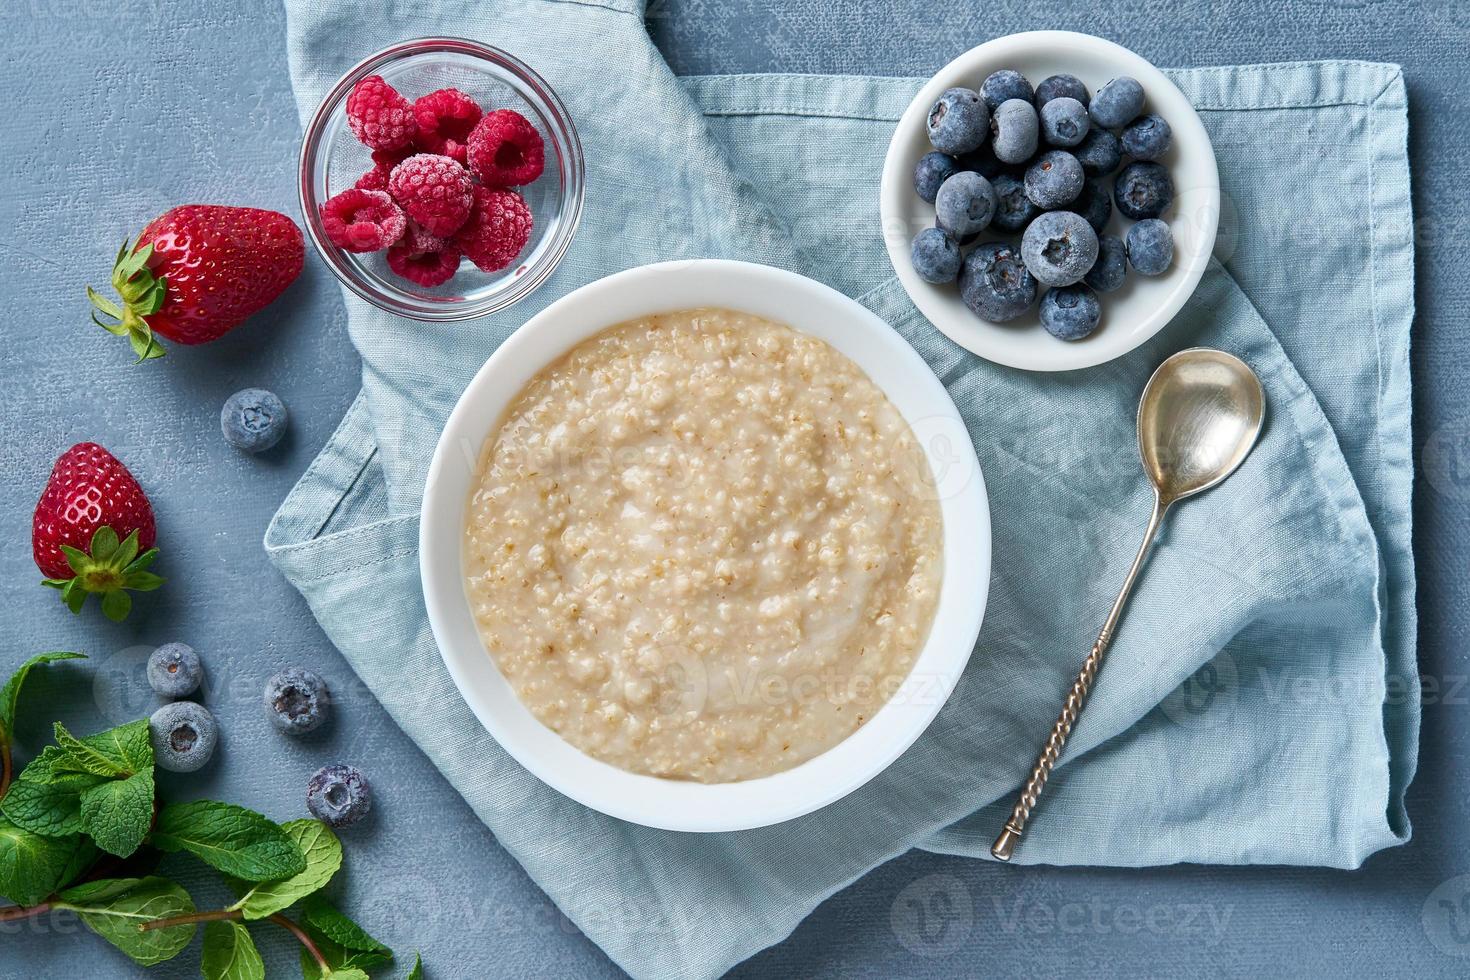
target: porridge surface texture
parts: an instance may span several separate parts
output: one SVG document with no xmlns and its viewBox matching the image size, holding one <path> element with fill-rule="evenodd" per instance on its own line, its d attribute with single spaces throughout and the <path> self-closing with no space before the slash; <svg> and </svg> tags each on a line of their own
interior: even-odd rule
<svg viewBox="0 0 1470 980">
<path fill-rule="evenodd" d="M 907 676 L 932 624 L 942 573 L 942 520 L 928 463 L 903 417 L 857 365 L 824 342 L 753 315 L 717 308 L 654 315 L 617 325 L 581 343 L 529 382 L 513 401 L 483 454 L 468 512 L 464 552 L 468 594 L 482 640 L 517 694 L 539 720 L 588 755 L 633 772 L 705 782 L 730 782 L 776 773 L 814 757 L 846 738 L 887 701 Z"/>
</svg>

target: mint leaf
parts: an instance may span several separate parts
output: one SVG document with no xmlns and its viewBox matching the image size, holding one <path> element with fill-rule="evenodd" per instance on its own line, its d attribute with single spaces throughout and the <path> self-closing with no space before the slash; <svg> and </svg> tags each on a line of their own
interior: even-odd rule
<svg viewBox="0 0 1470 980">
<path fill-rule="evenodd" d="M 316 894 L 303 907 L 303 918 L 315 931 L 346 950 L 376 954 L 384 954 L 380 963 L 392 958 L 392 951 L 369 934 L 322 896 Z M 363 963 L 358 965 L 376 965 Z"/>
<path fill-rule="evenodd" d="M 205 925 L 201 965 L 204 980 L 265 980 L 265 969 L 263 961 L 248 930 L 240 923 L 233 921 L 215 921 Z"/>
<path fill-rule="evenodd" d="M 83 792 L 106 781 L 106 777 L 57 769 L 57 765 L 66 755 L 58 746 L 48 746 L 22 772 L 0 803 L 0 812 L 19 827 L 44 836 L 57 837 L 74 835 L 82 831 L 80 796 Z"/>
<path fill-rule="evenodd" d="M 52 838 L 39 835 L 23 829 L 0 816 L 0 895 L 21 906 L 35 905 L 45 899 L 64 882 L 64 878 L 73 871 L 73 855 L 83 842 L 79 837 Z"/>
<path fill-rule="evenodd" d="M 192 900 L 182 886 L 158 877 L 95 882 L 61 892 L 55 907 L 75 910 L 88 927 L 142 966 L 149 966 L 170 959 L 184 949 L 193 938 L 197 926 L 191 923 L 142 932 L 138 927 L 141 923 L 156 919 L 192 914 L 195 910 Z"/>
<path fill-rule="evenodd" d="M 210 801 L 169 805 L 162 809 L 152 835 L 153 846 L 168 852 L 187 851 L 226 874 L 253 882 L 278 880 L 300 874 L 307 869 L 306 858 L 295 842 L 282 828 L 258 813 L 236 805 Z"/>
<path fill-rule="evenodd" d="M 14 721 L 20 690 L 31 670 L 35 667 L 54 662 L 72 659 L 86 659 L 83 654 L 71 652 L 52 652 L 36 655 L 24 663 L 10 678 L 0 693 L 0 738 L 6 738 L 8 733 L 13 730 Z"/>
<path fill-rule="evenodd" d="M 64 758 L 56 767 L 111 777 L 127 777 L 153 767 L 154 760 L 147 719 L 141 719 L 79 740 L 59 723 L 54 724 L 56 741 L 64 753 Z"/>
<path fill-rule="evenodd" d="M 414 965 L 407 976 L 406 980 L 423 980 L 423 972 L 421 958 L 420 954 L 416 954 Z"/>
<path fill-rule="evenodd" d="M 150 766 L 123 780 L 109 780 L 83 791 L 80 797 L 80 816 L 82 828 L 102 850 L 120 857 L 128 857 L 140 846 L 148 833 L 154 810 L 154 773 Z"/>
<path fill-rule="evenodd" d="M 283 824 L 281 828 L 294 841 L 306 859 L 306 869 L 290 878 L 256 885 L 238 904 L 247 920 L 262 919 L 281 911 L 325 886 L 341 866 L 343 859 L 342 846 L 333 831 L 318 820 L 301 819 Z"/>
</svg>

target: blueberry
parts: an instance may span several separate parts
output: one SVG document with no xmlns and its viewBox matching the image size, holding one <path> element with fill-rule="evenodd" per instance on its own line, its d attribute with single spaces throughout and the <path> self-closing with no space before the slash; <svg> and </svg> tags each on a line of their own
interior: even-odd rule
<svg viewBox="0 0 1470 980">
<path fill-rule="evenodd" d="M 198 688 L 202 678 L 202 665 L 197 653 L 188 645 L 176 641 L 159 647 L 150 655 L 146 670 L 148 681 L 153 690 L 162 697 L 176 699 L 186 697 Z"/>
<path fill-rule="evenodd" d="M 1156 160 L 1165 154 L 1170 147 L 1172 140 L 1171 128 L 1165 119 L 1155 114 L 1148 114 L 1138 118 L 1123 129 L 1121 136 L 1121 143 L 1123 150 L 1133 157 L 1140 160 Z"/>
<path fill-rule="evenodd" d="M 252 453 L 262 452 L 275 446 L 285 433 L 288 420 L 287 409 L 279 397 L 270 391 L 257 388 L 248 388 L 237 392 L 227 399 L 221 411 L 221 427 L 225 440 L 237 448 Z"/>
<path fill-rule="evenodd" d="M 1118 177 L 1114 187 L 1114 198 L 1119 211 L 1127 217 L 1137 220 L 1157 217 L 1169 207 L 1173 200 L 1174 191 L 1172 181 L 1167 170 L 1159 164 L 1152 162 L 1134 162 L 1125 167 Z"/>
<path fill-rule="evenodd" d="M 195 772 L 211 760 L 218 740 L 218 726 L 212 714 L 199 703 L 188 701 L 180 701 L 165 705 L 153 713 L 149 720 L 150 737 L 157 765 L 169 771 L 183 773 Z"/>
<path fill-rule="evenodd" d="M 998 160 L 988 140 L 974 150 L 960 157 L 957 163 L 957 171 L 973 171 L 988 179 L 992 179 L 1007 169 L 1007 165 Z"/>
<path fill-rule="evenodd" d="M 1091 127 L 1087 109 L 1077 100 L 1065 96 L 1050 100 L 1040 109 L 1040 122 L 1043 139 L 1051 145 L 1061 147 L 1072 147 L 1082 142 Z"/>
<path fill-rule="evenodd" d="M 1040 155 L 1026 170 L 1024 180 L 1027 195 L 1036 205 L 1044 210 L 1063 206 L 1075 200 L 1083 188 L 1084 177 L 1081 165 L 1074 156 L 1064 150 L 1050 150 Z"/>
<path fill-rule="evenodd" d="M 343 764 L 332 764 L 321 768 L 310 779 L 307 786 L 307 807 L 314 816 L 334 829 L 340 829 L 358 822 L 371 810 L 373 796 L 370 783 L 357 767 Z"/>
<path fill-rule="evenodd" d="M 1101 178 L 1096 177 L 1085 180 L 1083 191 L 1069 209 L 1083 216 L 1095 231 L 1100 233 L 1107 224 L 1112 212 L 1112 205 L 1108 188 L 1105 181 Z"/>
<path fill-rule="evenodd" d="M 936 228 L 925 228 L 913 239 L 911 250 L 912 266 L 921 279 L 931 283 L 940 284 L 954 281 L 960 268 L 961 256 L 959 245 L 955 238 L 946 231 Z"/>
<path fill-rule="evenodd" d="M 976 235 L 990 224 L 996 208 L 996 196 L 991 184 L 986 178 L 975 172 L 961 171 L 948 178 L 939 189 L 935 203 L 937 226 L 961 241 Z"/>
<path fill-rule="evenodd" d="M 1123 240 L 1114 235 L 1103 234 L 1098 237 L 1099 251 L 1098 258 L 1084 278 L 1084 282 L 1093 289 L 1099 292 L 1111 292 L 1121 287 L 1126 277 L 1126 250 Z"/>
<path fill-rule="evenodd" d="M 913 177 L 914 187 L 918 197 L 927 203 L 933 204 L 940 185 L 959 168 L 955 158 L 934 150 L 921 157 L 915 167 Z"/>
<path fill-rule="evenodd" d="M 1027 228 L 1022 237 L 1021 254 L 1026 267 L 1038 281 L 1047 286 L 1067 286 L 1082 280 L 1097 259 L 1099 247 L 1096 233 L 1083 217 L 1068 211 L 1054 211 L 1041 214 Z"/>
<path fill-rule="evenodd" d="M 992 185 L 996 193 L 997 203 L 996 212 L 992 223 L 994 228 L 1013 233 L 1022 231 L 1040 211 L 1026 195 L 1023 182 L 1013 174 L 1003 173 L 992 180 Z"/>
<path fill-rule="evenodd" d="M 1129 228 L 1126 238 L 1126 248 L 1128 260 L 1135 270 L 1143 275 L 1154 276 L 1163 274 L 1172 262 L 1174 247 L 1171 230 L 1165 221 L 1153 218 L 1140 221 Z"/>
<path fill-rule="evenodd" d="M 979 90 L 980 95 L 992 112 L 1004 102 L 1013 99 L 1019 99 L 1031 102 L 1034 96 L 1034 92 L 1030 83 L 1021 73 L 1010 69 L 1001 69 L 986 77 Z"/>
<path fill-rule="evenodd" d="M 1065 97 L 1074 99 L 1084 106 L 1088 106 L 1090 98 L 1086 86 L 1077 78 L 1069 74 L 1057 74 L 1047 78 L 1037 85 L 1035 100 L 1038 110 L 1054 99 Z"/>
<path fill-rule="evenodd" d="M 1125 126 L 1136 118 L 1143 110 L 1145 97 L 1143 88 L 1137 80 L 1127 76 L 1120 76 L 1113 79 L 1100 88 L 1090 103 L 1089 109 L 1093 123 L 1102 128 L 1115 129 Z"/>
<path fill-rule="evenodd" d="M 939 151 L 953 155 L 966 153 L 978 147 L 984 140 L 989 120 L 988 108 L 974 90 L 956 87 L 945 91 L 928 112 L 927 129 L 931 144 Z"/>
<path fill-rule="evenodd" d="M 998 106 L 991 119 L 992 145 L 996 157 L 1002 162 L 1014 164 L 1023 163 L 1035 153 L 1038 142 L 1038 121 L 1036 111 L 1030 102 L 1011 98 Z"/>
<path fill-rule="evenodd" d="M 264 692 L 264 702 L 277 729 L 287 734 L 300 735 L 308 733 L 320 727 L 329 717 L 331 705 L 330 695 L 324 680 L 313 671 L 289 666 L 275 674 L 267 681 Z"/>
<path fill-rule="evenodd" d="M 1122 157 L 1121 144 L 1119 138 L 1109 130 L 1093 127 L 1089 131 L 1081 144 L 1072 151 L 1085 171 L 1090 174 L 1099 175 L 1111 174 L 1120 165 Z"/>
<path fill-rule="evenodd" d="M 1022 315 L 1035 303 L 1038 285 L 1013 246 L 1005 243 L 993 242 L 978 246 L 965 257 L 959 277 L 961 297 L 966 306 L 983 319 L 993 322 L 1005 322 Z"/>
<path fill-rule="evenodd" d="M 1070 286 L 1060 287 L 1049 290 L 1042 299 L 1039 310 L 1040 319 L 1047 332 L 1061 340 L 1073 341 L 1085 338 L 1096 329 L 1100 320 L 1101 310 L 1097 296 L 1091 288 L 1080 283 Z"/>
</svg>

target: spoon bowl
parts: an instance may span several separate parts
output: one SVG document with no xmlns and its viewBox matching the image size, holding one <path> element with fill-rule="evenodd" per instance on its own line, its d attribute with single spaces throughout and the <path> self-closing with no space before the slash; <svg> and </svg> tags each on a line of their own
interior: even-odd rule
<svg viewBox="0 0 1470 980">
<path fill-rule="evenodd" d="M 1145 472 L 1166 505 L 1215 486 L 1231 474 L 1243 461 L 1259 435 L 1264 416 L 1265 396 L 1259 379 L 1245 363 L 1233 355 L 1215 349 L 1193 348 L 1172 355 L 1155 370 L 1141 398 L 1137 422 L 1139 448 Z"/>
</svg>

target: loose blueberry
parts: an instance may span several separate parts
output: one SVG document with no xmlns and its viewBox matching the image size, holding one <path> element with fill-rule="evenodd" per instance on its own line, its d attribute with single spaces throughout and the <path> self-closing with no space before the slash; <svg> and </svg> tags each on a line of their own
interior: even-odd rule
<svg viewBox="0 0 1470 980">
<path fill-rule="evenodd" d="M 333 764 L 321 768 L 310 779 L 307 786 L 307 806 L 313 816 L 335 829 L 341 829 L 358 822 L 370 811 L 372 804 L 371 785 L 361 771 L 351 765 Z"/>
<path fill-rule="evenodd" d="M 1088 132 L 1082 142 L 1072 152 L 1087 173 L 1100 176 L 1110 174 L 1118 168 L 1122 160 L 1121 144 L 1119 138 L 1109 130 L 1093 127 Z"/>
<path fill-rule="evenodd" d="M 940 188 L 935 200 L 936 222 L 939 228 L 950 233 L 958 241 L 963 241 L 976 235 L 990 224 L 996 208 L 996 196 L 990 182 L 978 173 L 962 171 L 948 178 Z"/>
<path fill-rule="evenodd" d="M 301 735 L 315 730 L 327 720 L 331 706 L 330 694 L 324 680 L 314 672 L 302 668 L 288 667 L 275 674 L 267 681 L 264 691 L 264 702 L 275 727 L 286 734 Z"/>
<path fill-rule="evenodd" d="M 927 203 L 933 204 L 938 190 L 945 180 L 959 169 L 956 159 L 937 150 L 923 155 L 916 165 L 913 176 L 914 187 L 918 197 Z"/>
<path fill-rule="evenodd" d="M 992 112 L 1004 102 L 1013 99 L 1022 99 L 1030 103 L 1035 95 L 1031 85 L 1024 75 L 1014 70 L 1001 69 L 988 76 L 981 85 L 979 92 L 986 105 Z"/>
<path fill-rule="evenodd" d="M 149 731 L 156 764 L 168 771 L 186 773 L 197 771 L 212 759 L 218 739 L 218 726 L 212 714 L 197 702 L 180 701 L 165 705 L 153 713 L 149 720 Z"/>
<path fill-rule="evenodd" d="M 959 277 L 961 297 L 966 306 L 983 319 L 993 322 L 1006 322 L 1022 315 L 1036 302 L 1037 283 L 1012 245 L 994 242 L 979 245 L 966 256 Z"/>
<path fill-rule="evenodd" d="M 1040 121 L 1042 136 L 1047 143 L 1060 147 L 1072 147 L 1081 143 L 1090 129 L 1090 120 L 1087 108 L 1078 100 L 1065 96 L 1050 100 L 1040 109 Z"/>
<path fill-rule="evenodd" d="M 1085 283 L 1098 292 L 1111 292 L 1121 287 L 1126 277 L 1126 249 L 1123 240 L 1116 236 L 1104 233 L 1098 237 L 1099 251 L 1098 257 L 1084 279 Z"/>
<path fill-rule="evenodd" d="M 1035 100 L 1038 110 L 1054 99 L 1065 97 L 1074 99 L 1084 106 L 1089 104 L 1090 97 L 1086 87 L 1078 78 L 1069 74 L 1058 74 L 1047 78 L 1037 85 Z"/>
<path fill-rule="evenodd" d="M 1125 126 L 1132 121 L 1142 112 L 1145 99 L 1144 91 L 1139 81 L 1127 76 L 1119 76 L 1100 88 L 1088 106 L 1093 123 L 1101 128 L 1116 129 Z"/>
<path fill-rule="evenodd" d="M 958 274 L 961 262 L 961 252 L 957 241 L 951 234 L 938 228 L 925 228 L 914 238 L 911 248 L 912 266 L 921 279 L 931 283 L 939 284 L 953 282 Z"/>
<path fill-rule="evenodd" d="M 1064 150 L 1051 150 L 1040 155 L 1026 170 L 1024 180 L 1027 196 L 1040 208 L 1044 210 L 1061 207 L 1074 201 L 1083 189 L 1084 177 L 1081 165 L 1074 156 Z"/>
<path fill-rule="evenodd" d="M 1022 237 L 1021 254 L 1026 267 L 1037 280 L 1047 286 L 1067 286 L 1082 280 L 1097 259 L 1099 248 L 1097 235 L 1081 215 L 1066 211 L 1051 211 L 1038 216 L 1027 228 Z"/>
<path fill-rule="evenodd" d="M 148 681 L 153 690 L 162 697 L 174 699 L 186 697 L 196 691 L 202 679 L 202 664 L 196 652 L 186 644 L 174 642 L 159 647 L 150 655 L 146 670 Z"/>
<path fill-rule="evenodd" d="M 1023 181 L 1011 173 L 1002 173 L 991 181 L 996 194 L 997 202 L 996 212 L 992 222 L 992 226 L 1002 231 L 1014 233 L 1022 231 L 1040 211 L 1026 195 Z"/>
<path fill-rule="evenodd" d="M 995 156 L 1004 163 L 1017 164 L 1025 162 L 1035 153 L 1038 141 L 1038 121 L 1036 111 L 1029 100 L 1011 99 L 1000 104 L 995 110 L 991 120 L 992 145 Z"/>
<path fill-rule="evenodd" d="M 1174 247 L 1171 230 L 1165 221 L 1154 218 L 1140 221 L 1128 229 L 1126 240 L 1127 257 L 1134 269 L 1142 275 L 1155 276 L 1163 274 L 1172 262 Z"/>
<path fill-rule="evenodd" d="M 953 155 L 967 153 L 980 145 L 986 136 L 989 119 L 988 109 L 976 91 L 957 87 L 945 91 L 927 114 L 927 129 L 931 144 L 939 151 Z"/>
<path fill-rule="evenodd" d="M 1044 328 L 1053 336 L 1066 341 L 1080 340 L 1091 334 L 1099 325 L 1101 309 L 1097 296 L 1091 288 L 1080 283 L 1070 286 L 1054 288 L 1046 293 L 1040 304 L 1039 315 Z"/>
<path fill-rule="evenodd" d="M 1112 206 L 1109 190 L 1103 178 L 1093 177 L 1085 181 L 1083 191 L 1069 209 L 1083 216 L 1096 232 L 1101 232 L 1106 225 L 1112 213 Z"/>
<path fill-rule="evenodd" d="M 286 431 L 288 420 L 287 409 L 279 397 L 270 391 L 257 388 L 248 388 L 237 392 L 227 399 L 221 411 L 220 424 L 225 440 L 237 448 L 252 453 L 267 451 L 278 443 Z"/>
<path fill-rule="evenodd" d="M 1172 142 L 1171 128 L 1165 119 L 1155 114 L 1148 114 L 1138 118 L 1123 129 L 1121 136 L 1121 143 L 1123 150 L 1133 157 L 1140 160 L 1156 160 L 1167 152 Z"/>
<path fill-rule="evenodd" d="M 1138 220 L 1157 217 L 1165 211 L 1173 201 L 1174 191 L 1172 181 L 1167 170 L 1159 164 L 1152 162 L 1134 162 L 1125 167 L 1118 177 L 1114 187 L 1114 200 L 1120 212 L 1131 219 Z"/>
</svg>

